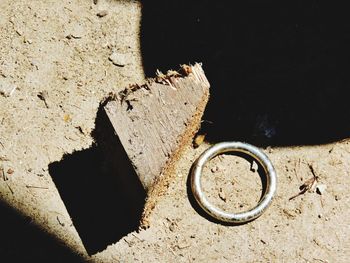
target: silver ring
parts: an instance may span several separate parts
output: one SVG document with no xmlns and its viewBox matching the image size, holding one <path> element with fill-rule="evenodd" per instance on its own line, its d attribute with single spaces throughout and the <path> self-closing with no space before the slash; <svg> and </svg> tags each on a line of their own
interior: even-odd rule
<svg viewBox="0 0 350 263">
<path fill-rule="evenodd" d="M 270 205 L 276 190 L 277 182 L 276 172 L 271 162 L 265 154 L 255 146 L 246 143 L 238 142 L 222 142 L 212 146 L 202 153 L 193 165 L 191 173 L 191 186 L 194 197 L 204 211 L 214 218 L 220 221 L 237 224 L 248 222 L 255 219 L 261 215 L 268 207 Z M 202 171 L 205 163 L 209 161 L 216 156 L 226 152 L 242 152 L 251 156 L 263 167 L 266 175 L 266 189 L 257 206 L 247 211 L 239 213 L 228 213 L 212 205 L 208 200 L 202 190 L 201 179 Z"/>
</svg>

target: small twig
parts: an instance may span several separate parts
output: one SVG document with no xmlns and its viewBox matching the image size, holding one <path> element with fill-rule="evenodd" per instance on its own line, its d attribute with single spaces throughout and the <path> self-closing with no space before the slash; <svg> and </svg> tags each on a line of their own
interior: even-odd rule
<svg viewBox="0 0 350 263">
<path fill-rule="evenodd" d="M 6 184 L 12 195 L 14 194 L 14 192 L 11 187 L 10 187 L 8 183 L 6 183 Z"/>
<path fill-rule="evenodd" d="M 94 22 L 88 17 L 85 18 L 89 21 L 89 22 L 93 24 Z"/>
<path fill-rule="evenodd" d="M 69 137 L 66 135 L 64 135 L 64 138 L 68 140 L 75 141 L 76 141 L 76 139 Z"/>
<path fill-rule="evenodd" d="M 48 187 L 36 186 L 30 185 L 26 185 L 27 188 L 31 188 L 42 189 L 50 189 Z"/>
<path fill-rule="evenodd" d="M 187 248 L 191 246 L 190 244 L 185 244 L 187 245 L 182 245 L 184 246 L 177 245 L 177 248 L 181 250 L 182 249 L 183 249 Z"/>
<path fill-rule="evenodd" d="M 73 12 L 72 9 L 68 8 L 69 7 L 65 7 L 63 8 L 69 11 L 69 12 Z"/>
<path fill-rule="evenodd" d="M 170 246 L 169 248 L 170 252 L 175 256 L 176 256 L 176 254 L 172 248 Z"/>
<path fill-rule="evenodd" d="M 0 165 L 0 173 L 4 181 L 7 181 L 8 179 L 4 171 L 4 169 L 2 165 Z"/>
<path fill-rule="evenodd" d="M 326 262 L 328 261 L 317 258 L 312 258 L 315 260 L 322 262 Z"/>
<path fill-rule="evenodd" d="M 309 168 L 310 168 L 311 172 L 313 175 L 313 177 L 307 180 L 299 187 L 300 191 L 299 193 L 289 198 L 289 201 L 303 194 L 312 189 L 313 189 L 317 182 L 318 178 L 316 175 L 314 168 L 312 164 L 308 164 Z"/>
<path fill-rule="evenodd" d="M 37 96 L 38 96 L 38 98 L 42 100 L 44 103 L 46 107 L 46 108 L 50 108 L 49 107 L 46 100 L 47 100 L 48 94 L 48 92 L 46 91 L 41 91 L 43 92 L 39 92 Z"/>
<path fill-rule="evenodd" d="M 62 222 L 61 221 L 59 218 L 59 216 L 56 216 L 56 218 L 58 222 L 62 227 L 66 225 Z"/>
<path fill-rule="evenodd" d="M 132 234 L 133 236 L 139 240 L 139 241 L 144 242 L 144 240 L 140 238 L 133 233 Z"/>
<path fill-rule="evenodd" d="M 166 128 L 164 123 L 160 120 L 159 121 L 159 122 L 164 129 Z"/>
<path fill-rule="evenodd" d="M 311 172 L 313 175 L 316 181 L 318 178 L 318 176 L 317 176 L 314 168 L 312 164 L 308 163 L 308 167 L 310 168 Z"/>
<path fill-rule="evenodd" d="M 132 244 L 128 241 L 125 239 L 124 240 L 128 245 L 130 248 Z"/>
<path fill-rule="evenodd" d="M 66 103 L 66 105 L 68 105 L 76 108 L 82 110 L 81 107 L 78 106 L 73 104 Z"/>
</svg>

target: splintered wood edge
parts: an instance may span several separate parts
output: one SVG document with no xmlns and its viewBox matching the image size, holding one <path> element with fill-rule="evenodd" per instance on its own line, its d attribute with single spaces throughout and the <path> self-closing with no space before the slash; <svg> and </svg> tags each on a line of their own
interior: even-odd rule
<svg viewBox="0 0 350 263">
<path fill-rule="evenodd" d="M 209 89 L 210 85 L 203 71 L 201 64 L 197 63 L 190 66 L 186 65 L 182 65 L 180 71 L 168 71 L 167 74 L 163 74 L 157 70 L 157 76 L 152 79 L 148 79 L 146 84 L 141 85 L 135 84 L 131 85 L 127 88 L 117 94 L 110 94 L 109 100 L 119 101 L 123 101 L 130 92 L 134 92 L 140 89 L 149 89 L 154 82 L 170 86 L 175 85 L 182 78 L 187 78 L 192 80 L 203 88 L 203 94 L 198 103 L 193 114 L 187 124 L 183 132 L 179 134 L 177 146 L 173 151 L 171 155 L 164 165 L 160 173 L 157 177 L 153 184 L 149 185 L 142 183 L 147 191 L 147 196 L 145 205 L 140 224 L 140 228 L 148 228 L 150 225 L 149 219 L 152 211 L 159 200 L 164 194 L 173 178 L 176 165 L 186 147 L 191 145 L 193 138 L 200 127 L 201 119 L 205 108 L 209 98 Z M 108 103 L 105 108 L 108 115 Z"/>
<path fill-rule="evenodd" d="M 163 169 L 162 176 L 159 176 L 157 180 L 153 186 L 148 193 L 146 202 L 141 221 L 141 228 L 148 228 L 150 225 L 150 221 L 149 221 L 152 210 L 154 209 L 156 204 L 166 191 L 170 183 L 175 176 L 175 169 L 176 165 L 187 146 L 191 144 L 195 135 L 198 131 L 200 127 L 202 117 L 207 103 L 209 99 L 209 87 L 210 85 L 200 64 L 196 64 L 189 69 L 193 76 L 198 80 L 204 83 L 208 87 L 205 91 L 198 106 L 197 107 L 195 112 L 185 131 L 180 137 L 177 150 L 176 149 Z"/>
<path fill-rule="evenodd" d="M 193 138 L 198 131 L 203 113 L 204 110 L 209 98 L 209 91 L 207 91 L 203 97 L 202 101 L 198 107 L 196 112 L 191 123 L 189 123 L 188 128 L 185 132 L 181 137 L 178 149 L 174 153 L 169 162 L 164 168 L 162 173 L 163 175 L 159 177 L 157 181 L 148 193 L 147 199 L 141 221 L 141 228 L 148 228 L 150 224 L 149 219 L 151 213 L 159 199 L 163 195 L 167 189 L 170 183 L 175 175 L 174 171 L 177 162 L 180 158 L 186 147 L 192 143 Z"/>
</svg>

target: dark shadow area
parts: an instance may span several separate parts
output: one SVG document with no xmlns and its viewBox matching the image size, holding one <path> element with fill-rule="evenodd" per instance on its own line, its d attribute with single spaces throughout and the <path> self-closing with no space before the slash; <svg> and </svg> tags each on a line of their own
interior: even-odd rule
<svg viewBox="0 0 350 263">
<path fill-rule="evenodd" d="M 91 148 L 65 155 L 61 161 L 50 164 L 49 171 L 57 187 L 69 213 L 87 251 L 90 255 L 103 250 L 109 245 L 116 242 L 121 238 L 129 233 L 138 229 L 144 205 L 146 194 L 132 167 L 130 162 L 103 109 L 104 103 L 100 107 L 97 114 L 93 136 L 96 142 Z"/>
<path fill-rule="evenodd" d="M 200 215 L 205 218 L 209 221 L 214 223 L 223 225 L 228 226 L 236 226 L 243 225 L 250 222 L 254 220 L 254 219 L 250 221 L 242 223 L 237 223 L 233 224 L 231 223 L 223 222 L 212 217 L 204 211 L 200 205 L 197 202 L 193 194 L 191 186 L 191 175 L 193 167 L 194 166 L 192 166 L 188 176 L 187 179 L 186 183 L 187 195 L 190 203 L 194 210 Z M 259 201 L 262 199 L 267 189 L 267 179 L 266 174 L 262 166 L 258 163 L 257 162 L 258 167 L 257 171 L 259 175 L 261 182 L 262 189 Z M 244 159 L 250 163 L 252 164 L 253 158 L 249 155 L 244 153 L 238 152 L 226 152 L 225 155 L 233 155 Z M 226 211 L 229 212 L 235 212 L 233 211 Z M 205 192 L 205 189 L 202 190 Z"/>
<path fill-rule="evenodd" d="M 210 142 L 233 140 L 245 141 L 262 146 L 267 145 L 282 146 L 326 143 L 350 137 L 350 109 L 347 96 L 350 82 L 349 74 L 350 68 L 350 20 L 346 7 L 323 1 L 243 1 L 239 2 L 227 1 L 188 1 L 184 0 L 174 1 L 147 0 L 143 2 L 141 30 L 141 44 L 144 68 L 146 76 L 153 76 L 157 68 L 163 71 L 178 68 L 179 64 L 201 62 L 211 85 L 211 96 L 204 118 L 214 123 L 204 123 L 202 128 Z"/>
<path fill-rule="evenodd" d="M 84 262 L 81 258 L 66 247 L 53 237 L 47 234 L 41 229 L 31 223 L 31 219 L 23 216 L 8 206 L 0 202 L 0 219 L 1 223 L 0 244 L 0 261 L 5 263 L 10 262 L 46 262 L 68 262 L 73 263 Z"/>
</svg>

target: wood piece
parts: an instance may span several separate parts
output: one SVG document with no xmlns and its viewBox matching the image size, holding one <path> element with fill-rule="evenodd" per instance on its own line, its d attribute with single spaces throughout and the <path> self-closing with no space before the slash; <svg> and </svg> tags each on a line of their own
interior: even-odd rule
<svg viewBox="0 0 350 263">
<path fill-rule="evenodd" d="M 107 103 L 105 110 L 126 153 L 133 166 L 138 177 L 148 194 L 148 203 L 155 203 L 155 197 L 159 196 L 169 182 L 175 163 L 179 158 L 184 147 L 190 145 L 200 125 L 202 115 L 209 97 L 209 83 L 200 64 L 192 66 L 183 66 L 181 72 L 169 71 L 166 76 L 158 72 L 156 79 L 150 79 L 146 85 L 133 85 L 118 94 L 115 99 Z"/>
</svg>

